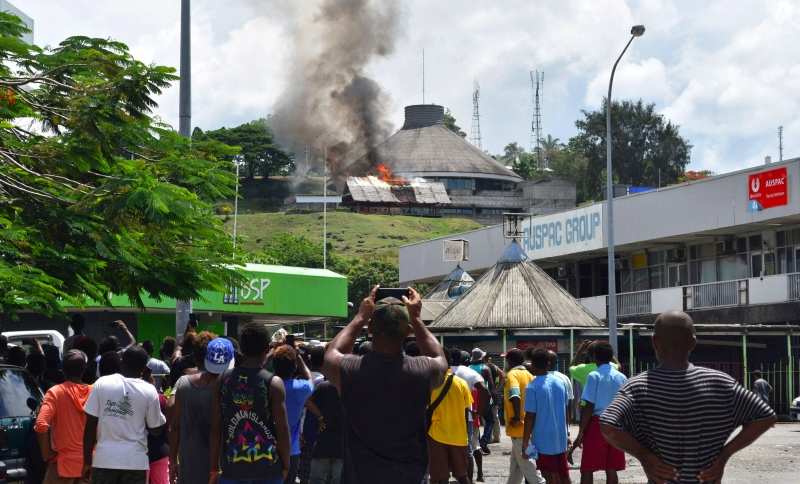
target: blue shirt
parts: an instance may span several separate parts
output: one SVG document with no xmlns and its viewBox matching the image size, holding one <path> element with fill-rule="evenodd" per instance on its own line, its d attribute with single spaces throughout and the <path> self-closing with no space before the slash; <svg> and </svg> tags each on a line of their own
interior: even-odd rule
<svg viewBox="0 0 800 484">
<path fill-rule="evenodd" d="M 568 395 L 566 386 L 562 380 L 555 376 L 549 374 L 537 376 L 528 385 L 525 390 L 524 412 L 536 413 L 535 423 L 532 433 L 532 442 L 536 447 L 539 453 L 547 455 L 557 455 L 567 451 L 567 439 L 566 406 L 568 402 Z"/>
<path fill-rule="evenodd" d="M 300 426 L 303 409 L 306 401 L 313 393 L 314 385 L 312 381 L 291 379 L 284 381 L 286 396 L 286 407 L 291 439 L 291 456 L 299 455 L 301 451 L 300 446 Z"/>
<path fill-rule="evenodd" d="M 582 398 L 584 401 L 595 404 L 593 415 L 600 415 L 611 403 L 619 390 L 627 380 L 623 374 L 613 368 L 608 363 L 600 366 L 594 371 L 590 373 L 583 391 Z"/>
</svg>

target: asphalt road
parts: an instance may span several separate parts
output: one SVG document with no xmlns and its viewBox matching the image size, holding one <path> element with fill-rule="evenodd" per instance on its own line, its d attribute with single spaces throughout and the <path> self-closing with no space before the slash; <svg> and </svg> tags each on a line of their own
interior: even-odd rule
<svg viewBox="0 0 800 484">
<path fill-rule="evenodd" d="M 800 423 L 779 423 L 776 427 L 770 430 L 751 446 L 733 456 L 727 466 L 723 484 L 749 484 L 758 483 L 781 484 L 794 484 L 800 482 Z M 490 444 L 491 455 L 483 457 L 485 482 L 489 484 L 503 484 L 507 482 L 509 466 L 509 455 L 502 454 L 510 451 L 511 444 L 509 438 L 503 435 L 499 444 Z M 620 484 L 647 483 L 646 479 L 639 462 L 628 456 L 626 470 L 619 473 Z M 580 460 L 580 449 L 573 454 L 576 465 L 571 467 L 570 473 L 573 483 L 578 484 L 580 480 L 579 464 Z M 601 473 L 595 473 L 595 483 L 605 483 L 605 476 Z M 571 431 L 572 435 L 577 435 L 577 427 L 573 426 Z M 452 484 L 458 482 L 451 479 Z"/>
</svg>

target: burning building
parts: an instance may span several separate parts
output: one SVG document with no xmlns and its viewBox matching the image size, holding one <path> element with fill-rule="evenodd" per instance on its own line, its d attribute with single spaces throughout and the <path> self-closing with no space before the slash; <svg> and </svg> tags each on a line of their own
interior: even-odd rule
<svg viewBox="0 0 800 484">
<path fill-rule="evenodd" d="M 378 210 L 379 205 L 387 211 L 363 213 L 387 213 L 391 210 L 390 193 L 410 193 L 413 186 L 415 195 L 424 192 L 432 194 L 437 192 L 435 206 L 425 203 L 416 205 L 403 201 L 396 205 L 397 213 L 404 213 L 406 206 L 417 208 L 422 216 L 426 207 L 446 217 L 470 218 L 486 224 L 499 223 L 502 219 L 502 213 L 527 211 L 530 206 L 524 199 L 522 190 L 517 186 L 522 180 L 518 175 L 447 128 L 444 123 L 444 109 L 441 105 L 409 105 L 405 109 L 405 122 L 402 128 L 384 141 L 355 160 L 346 171 L 350 174 L 376 174 L 375 180 L 362 178 L 347 178 L 345 197 L 353 200 L 347 204 Z M 357 197 L 367 197 L 368 190 L 373 200 L 377 199 L 379 191 L 387 200 L 381 205 L 354 202 Z M 379 177 L 386 179 L 386 187 L 376 187 Z M 398 180 L 415 180 L 411 182 L 398 183 Z M 446 192 L 441 194 L 439 186 Z"/>
<path fill-rule="evenodd" d="M 368 214 L 415 215 L 426 216 L 441 216 L 443 207 L 449 206 L 451 202 L 445 189 L 441 183 L 424 181 L 419 179 L 414 181 L 387 177 L 366 176 L 368 177 L 351 177 L 347 178 L 342 200 L 342 205 L 350 207 L 357 213 Z"/>
</svg>

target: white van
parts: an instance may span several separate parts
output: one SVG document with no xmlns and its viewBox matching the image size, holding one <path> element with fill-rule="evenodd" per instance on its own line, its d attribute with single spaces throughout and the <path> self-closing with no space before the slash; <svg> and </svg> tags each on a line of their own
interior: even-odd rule
<svg viewBox="0 0 800 484">
<path fill-rule="evenodd" d="M 59 348 L 59 355 L 62 355 L 65 338 L 60 332 L 53 330 L 34 330 L 30 331 L 14 331 L 1 333 L 8 338 L 9 345 L 20 346 L 24 347 L 27 353 L 30 353 L 31 348 L 26 344 L 21 341 L 31 338 L 36 338 L 40 345 L 51 344 Z"/>
</svg>

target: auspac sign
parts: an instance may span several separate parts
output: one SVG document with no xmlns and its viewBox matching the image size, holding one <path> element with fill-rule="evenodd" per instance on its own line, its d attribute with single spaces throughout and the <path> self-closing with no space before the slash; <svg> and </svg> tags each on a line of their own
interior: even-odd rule
<svg viewBox="0 0 800 484">
<path fill-rule="evenodd" d="M 598 205 L 578 209 L 570 211 L 546 216 L 534 217 L 530 219 L 531 225 L 523 230 L 522 247 L 532 259 L 538 259 L 574 253 L 589 250 L 603 248 L 602 225 L 602 206 Z"/>
<path fill-rule="evenodd" d="M 758 211 L 779 206 L 784 206 L 788 204 L 788 189 L 787 170 L 785 167 L 776 169 L 750 175 L 748 179 L 748 186 L 749 196 L 748 211 L 753 212 Z"/>
</svg>

